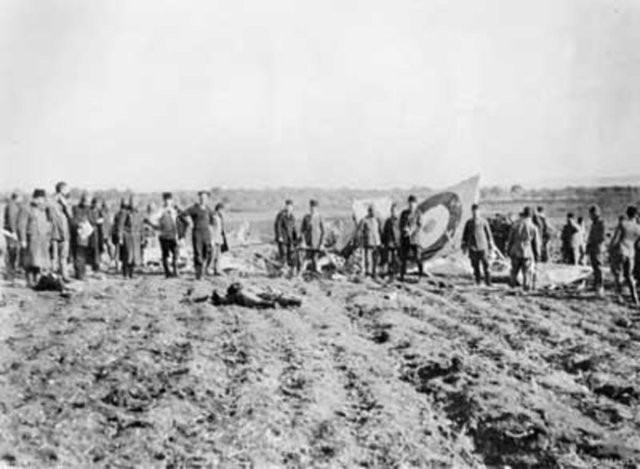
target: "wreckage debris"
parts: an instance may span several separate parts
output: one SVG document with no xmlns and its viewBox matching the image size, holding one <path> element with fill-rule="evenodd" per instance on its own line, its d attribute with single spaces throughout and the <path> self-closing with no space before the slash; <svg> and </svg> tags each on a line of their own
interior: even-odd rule
<svg viewBox="0 0 640 469">
<path fill-rule="evenodd" d="M 270 289 L 260 289 L 244 286 L 238 282 L 234 282 L 227 289 L 226 295 L 222 295 L 215 289 L 211 296 L 211 302 L 215 305 L 236 305 L 245 307 L 262 309 L 280 307 L 286 308 L 293 307 L 298 307 L 302 305 L 302 300 L 298 297 L 274 290 Z"/>
</svg>

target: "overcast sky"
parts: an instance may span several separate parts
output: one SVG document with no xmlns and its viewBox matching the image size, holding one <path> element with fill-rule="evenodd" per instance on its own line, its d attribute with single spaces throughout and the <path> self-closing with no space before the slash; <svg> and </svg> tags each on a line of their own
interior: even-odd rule
<svg viewBox="0 0 640 469">
<path fill-rule="evenodd" d="M 88 188 L 127 187 L 144 190 L 211 187 L 318 186 L 382 187 L 423 185 L 442 186 L 479 172 L 485 184 L 569 180 L 586 177 L 640 174 L 640 2 L 636 0 L 193 0 L 76 0 L 1 0 L 0 7 L 0 188 L 47 186 L 60 179 Z"/>
</svg>

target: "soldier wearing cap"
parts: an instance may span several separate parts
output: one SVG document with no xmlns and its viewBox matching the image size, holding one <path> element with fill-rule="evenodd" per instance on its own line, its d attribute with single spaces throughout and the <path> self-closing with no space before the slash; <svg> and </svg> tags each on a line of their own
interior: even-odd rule
<svg viewBox="0 0 640 469">
<path fill-rule="evenodd" d="M 120 221 L 126 214 L 126 208 L 127 204 L 124 198 L 121 198 L 119 208 L 116 212 L 114 216 L 112 221 L 110 234 L 111 238 L 111 242 L 113 247 L 113 253 L 112 259 L 115 263 L 115 269 L 117 272 L 120 268 L 119 265 L 121 254 L 121 249 L 118 230 L 120 225 Z"/>
<path fill-rule="evenodd" d="M 96 237 L 95 231 L 96 227 L 94 215 L 89 204 L 89 196 L 86 192 L 81 195 L 79 203 L 73 207 L 72 216 L 71 249 L 76 279 L 81 280 L 85 278 L 87 264 L 92 262 Z"/>
<path fill-rule="evenodd" d="M 633 273 L 636 254 L 636 244 L 640 239 L 640 226 L 637 221 L 637 216 L 638 212 L 636 206 L 629 206 L 626 210 L 626 217 L 622 218 L 615 231 L 610 244 L 610 250 L 611 268 L 614 278 L 617 293 L 621 295 L 622 289 L 621 278 L 622 276 L 630 292 L 633 303 L 637 305 L 639 301 L 636 289 L 636 285 Z"/>
<path fill-rule="evenodd" d="M 193 254 L 196 279 L 201 279 L 204 272 L 206 272 L 206 267 L 211 264 L 212 249 L 211 225 L 213 221 L 213 213 L 208 205 L 209 195 L 208 191 L 200 191 L 198 194 L 198 202 L 189 208 L 181 215 L 181 219 L 190 225 L 192 229 Z"/>
<path fill-rule="evenodd" d="M 301 226 L 301 235 L 305 245 L 306 255 L 300 272 L 304 272 L 310 262 L 313 270 L 317 273 L 317 261 L 323 248 L 325 232 L 324 222 L 322 217 L 318 210 L 318 202 L 312 199 L 309 203 L 310 211 L 303 219 Z"/>
<path fill-rule="evenodd" d="M 534 280 L 535 264 L 540 258 L 540 235 L 538 229 L 532 220 L 532 215 L 530 207 L 525 207 L 518 220 L 513 226 L 510 232 L 507 247 L 507 252 L 511 259 L 511 286 L 514 287 L 518 285 L 517 277 L 521 271 L 523 276 L 523 281 L 522 285 L 525 290 L 530 290 L 533 286 Z"/>
<path fill-rule="evenodd" d="M 161 250 L 162 264 L 164 272 L 166 278 L 176 277 L 178 276 L 179 240 L 181 232 L 180 225 L 181 224 L 180 215 L 174 204 L 172 192 L 165 192 L 162 194 L 163 202 L 163 207 L 157 211 L 147 220 L 148 224 L 158 231 L 158 237 Z M 169 258 L 171 258 L 171 269 L 169 265 Z"/>
<path fill-rule="evenodd" d="M 594 283 L 593 288 L 597 295 L 602 296 L 604 293 L 604 286 L 602 266 L 605 248 L 604 246 L 606 238 L 605 227 L 604 222 L 602 218 L 600 208 L 596 205 L 592 205 L 589 210 L 589 215 L 591 219 L 591 224 L 587 238 L 586 248 L 586 252 L 593 270 L 594 278 Z"/>
<path fill-rule="evenodd" d="M 129 199 L 118 222 L 117 234 L 120 247 L 120 258 L 122 271 L 124 278 L 133 278 L 135 267 L 143 265 L 142 255 L 144 232 L 144 218 L 139 209 L 137 203 L 135 196 L 132 194 Z"/>
<path fill-rule="evenodd" d="M 68 201 L 69 193 L 68 185 L 64 182 L 58 182 L 55 187 L 55 194 L 54 199 L 49 208 L 52 225 L 52 254 L 53 268 L 57 270 L 64 282 L 68 280 L 67 265 L 70 255 L 71 227 L 72 216 L 71 212 L 71 208 Z"/>
<path fill-rule="evenodd" d="M 476 283 L 480 284 L 483 278 L 487 286 L 491 286 L 491 279 L 489 267 L 489 259 L 494 248 L 494 244 L 493 237 L 488 222 L 480 215 L 479 204 L 473 204 L 471 208 L 472 210 L 472 218 L 467 221 L 464 227 L 462 241 L 462 251 L 468 253 L 472 266 Z"/>
<path fill-rule="evenodd" d="M 21 196 L 17 193 L 13 193 L 5 208 L 3 224 L 6 248 L 7 250 L 5 258 L 5 274 L 8 280 L 13 280 L 17 272 L 19 264 L 20 243 L 18 237 L 18 221 L 21 208 Z"/>
<path fill-rule="evenodd" d="M 294 207 L 292 200 L 286 200 L 284 208 L 277 214 L 274 225 L 275 238 L 278 248 L 278 252 L 280 260 L 291 272 L 295 272 L 298 267 L 296 248 L 298 241 L 298 236 L 295 216 L 293 212 Z"/>
<path fill-rule="evenodd" d="M 581 232 L 582 228 L 576 221 L 574 214 L 570 212 L 567 215 L 566 223 L 563 227 L 561 233 L 562 255 L 562 259 L 564 263 L 572 265 L 578 265 L 580 260 L 580 250 L 582 238 L 583 237 Z"/>
<path fill-rule="evenodd" d="M 419 275 L 423 276 L 423 265 L 420 256 L 420 247 L 418 243 L 418 238 L 421 228 L 421 214 L 418 209 L 416 196 L 410 195 L 408 199 L 408 207 L 401 212 L 399 224 L 401 236 L 400 247 L 401 270 L 400 275 L 400 280 L 403 281 L 406 273 L 408 261 L 416 262 L 419 270 Z"/>
<path fill-rule="evenodd" d="M 27 286 L 34 286 L 38 281 L 40 274 L 50 269 L 50 253 L 51 233 L 52 229 L 49 217 L 46 210 L 46 194 L 44 189 L 36 189 L 33 193 L 32 200 L 30 204 L 22 209 L 18 217 L 18 238 L 20 242 L 21 252 L 21 257 L 26 274 Z"/>
<path fill-rule="evenodd" d="M 397 214 L 397 204 L 393 203 L 390 208 L 390 215 L 383 225 L 382 236 L 381 240 L 384 247 L 384 262 L 387 267 L 387 273 L 390 278 L 392 278 L 397 274 L 398 266 L 398 252 L 401 240 L 401 234 L 399 222 L 399 218 Z"/>
<path fill-rule="evenodd" d="M 548 262 L 549 257 L 548 250 L 548 245 L 550 241 L 552 232 L 548 221 L 542 206 L 538 206 L 535 213 L 532 217 L 532 221 L 536 226 L 540 235 L 540 257 L 539 262 L 545 263 Z"/>
<path fill-rule="evenodd" d="M 211 220 L 211 265 L 213 269 L 213 275 L 217 276 L 221 275 L 220 268 L 220 263 L 221 255 L 229 249 L 226 237 L 224 218 L 223 212 L 224 210 L 224 203 L 217 203 L 214 209 Z"/>
<path fill-rule="evenodd" d="M 363 259 L 362 270 L 365 276 L 369 275 L 373 278 L 377 278 L 377 268 L 379 261 L 379 252 L 381 245 L 381 231 L 380 224 L 375 214 L 374 205 L 368 207 L 367 215 L 359 222 L 357 229 L 357 237 L 363 252 Z"/>
</svg>

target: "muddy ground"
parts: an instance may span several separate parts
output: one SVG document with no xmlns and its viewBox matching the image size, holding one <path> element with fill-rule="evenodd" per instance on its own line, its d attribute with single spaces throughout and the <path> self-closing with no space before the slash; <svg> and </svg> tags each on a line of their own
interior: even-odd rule
<svg viewBox="0 0 640 469">
<path fill-rule="evenodd" d="M 88 281 L 83 291 L 65 298 L 54 292 L 39 293 L 5 285 L 0 334 L 0 465 L 27 467 L 493 467 L 631 468 L 640 462 L 640 325 L 632 310 L 612 297 L 598 299 L 582 291 L 541 292 L 527 295 L 511 292 L 507 287 L 475 288 L 467 278 L 438 278 L 392 285 L 365 280 L 289 280 L 254 274 L 240 280 L 250 286 L 276 288 L 303 298 L 302 308 L 262 310 L 195 302 L 215 288 L 223 292 L 234 276 L 196 282 L 189 276 L 169 280 L 150 274 L 127 282 L 114 275 Z"/>
</svg>

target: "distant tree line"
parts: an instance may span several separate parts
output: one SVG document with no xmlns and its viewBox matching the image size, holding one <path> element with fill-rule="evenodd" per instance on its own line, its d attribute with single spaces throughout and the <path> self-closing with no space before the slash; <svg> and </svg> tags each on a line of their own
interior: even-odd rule
<svg viewBox="0 0 640 469">
<path fill-rule="evenodd" d="M 409 194 L 414 194 L 420 198 L 426 197 L 431 191 L 428 187 L 416 187 L 408 189 L 372 190 L 343 188 L 335 189 L 307 188 L 241 189 L 228 189 L 216 187 L 210 190 L 212 203 L 221 202 L 227 204 L 230 211 L 239 212 L 253 212 L 276 211 L 282 206 L 285 199 L 292 199 L 299 209 L 304 209 L 311 198 L 318 199 L 324 210 L 349 212 L 354 199 L 389 197 L 403 205 Z M 570 187 L 555 189 L 528 189 L 520 185 L 506 186 L 485 186 L 480 189 L 480 200 L 498 207 L 501 203 L 524 204 L 536 202 L 541 204 L 565 201 L 580 205 L 596 203 L 605 209 L 618 210 L 628 204 L 640 204 L 640 187 L 632 186 L 590 187 Z M 107 189 L 103 190 L 88 191 L 90 196 L 104 199 L 112 208 L 116 208 L 121 200 L 127 200 L 133 190 Z M 179 206 L 185 207 L 197 201 L 197 191 L 172 191 Z M 140 204 L 144 206 L 161 204 L 161 192 L 138 192 L 136 195 Z M 82 188 L 72 188 L 71 195 L 72 200 L 78 200 L 84 191 Z M 0 193 L 1 200 L 7 200 L 11 193 Z M 31 195 L 25 191 L 25 197 Z"/>
</svg>

